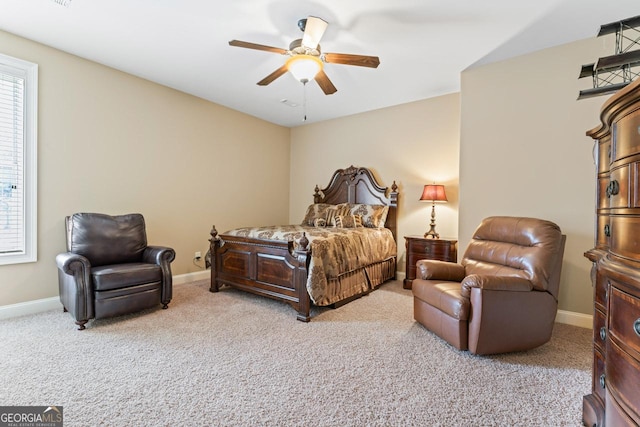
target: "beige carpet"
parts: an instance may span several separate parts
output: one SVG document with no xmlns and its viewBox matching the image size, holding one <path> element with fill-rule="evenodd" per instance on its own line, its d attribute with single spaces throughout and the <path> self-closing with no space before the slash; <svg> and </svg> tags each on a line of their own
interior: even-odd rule
<svg viewBox="0 0 640 427">
<path fill-rule="evenodd" d="M 209 293 L 206 280 L 174 287 L 174 299 L 167 310 L 152 310 L 133 316 L 90 322 L 86 331 L 77 331 L 69 314 L 60 310 L 0 321 L 0 405 L 63 405 L 65 426 L 524 426 L 581 426 L 581 400 L 590 390 L 590 331 L 557 323 L 552 342 L 530 352 L 479 358 L 456 350 L 413 321 L 411 295 L 398 281 L 390 282 L 371 294 L 335 310 L 314 308 L 312 322 L 305 324 L 295 320 L 295 311 L 286 304 L 224 288 L 217 294 Z"/>
</svg>

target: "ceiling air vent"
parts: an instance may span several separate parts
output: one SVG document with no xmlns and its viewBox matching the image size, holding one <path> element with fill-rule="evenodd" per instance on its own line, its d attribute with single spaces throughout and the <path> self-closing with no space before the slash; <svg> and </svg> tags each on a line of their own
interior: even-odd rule
<svg viewBox="0 0 640 427">
<path fill-rule="evenodd" d="M 69 7 L 70 4 L 72 0 L 50 0 L 57 4 L 61 5 L 65 7 Z"/>
</svg>

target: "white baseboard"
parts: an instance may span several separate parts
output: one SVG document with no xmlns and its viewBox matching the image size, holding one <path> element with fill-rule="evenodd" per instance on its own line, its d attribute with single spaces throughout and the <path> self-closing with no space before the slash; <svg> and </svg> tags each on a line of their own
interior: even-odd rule
<svg viewBox="0 0 640 427">
<path fill-rule="evenodd" d="M 192 282 L 194 281 L 201 280 L 209 279 L 211 274 L 210 270 L 204 270 L 196 272 L 188 273 L 173 276 L 173 285 L 179 285 Z"/>
<path fill-rule="evenodd" d="M 8 305 L 0 306 L 0 320 L 27 315 L 34 314 L 41 312 L 58 309 L 62 311 L 63 307 L 58 297 L 47 298 Z M 173 285 L 179 285 L 199 280 L 204 280 L 210 278 L 210 269 L 197 272 L 189 273 L 173 276 Z"/>
<path fill-rule="evenodd" d="M 558 310 L 556 317 L 556 322 L 559 323 L 567 324 L 584 328 L 591 329 L 593 328 L 593 316 L 581 313 L 572 312 L 563 310 Z"/>
<path fill-rule="evenodd" d="M 59 297 L 52 297 L 43 299 L 8 305 L 4 306 L 0 306 L 0 320 L 5 319 L 38 313 L 51 310 L 58 309 L 62 312 L 63 307 L 60 301 Z"/>
</svg>

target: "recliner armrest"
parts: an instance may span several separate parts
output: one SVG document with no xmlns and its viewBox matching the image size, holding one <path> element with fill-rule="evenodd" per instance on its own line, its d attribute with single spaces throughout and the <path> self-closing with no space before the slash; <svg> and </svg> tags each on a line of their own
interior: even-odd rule
<svg viewBox="0 0 640 427">
<path fill-rule="evenodd" d="M 417 278 L 425 280 L 437 280 L 454 281 L 461 282 L 465 276 L 465 270 L 463 266 L 459 264 L 436 260 L 421 260 L 417 262 Z"/>
<path fill-rule="evenodd" d="M 462 296 L 469 298 L 471 293 L 471 288 L 480 288 L 484 290 L 506 291 L 521 292 L 528 292 L 533 290 L 533 285 L 530 280 L 518 277 L 504 276 L 493 276 L 472 274 L 464 278 L 461 283 L 462 287 L 461 292 Z"/>
<path fill-rule="evenodd" d="M 163 308 L 167 308 L 167 304 L 172 300 L 172 276 L 170 263 L 175 259 L 175 252 L 172 248 L 161 246 L 147 246 L 143 253 L 143 262 L 156 264 L 160 266 L 162 270 L 162 276 L 161 303 L 163 304 Z"/>
<path fill-rule="evenodd" d="M 59 270 L 59 285 L 60 299 L 66 311 L 71 313 L 80 329 L 84 329 L 84 324 L 90 319 L 94 317 L 94 305 L 93 300 L 94 296 L 91 278 L 91 264 L 88 258 L 78 254 L 70 252 L 61 253 L 56 256 L 56 263 Z"/>
<path fill-rule="evenodd" d="M 143 262 L 156 264 L 161 265 L 164 263 L 171 263 L 175 258 L 175 252 L 172 248 L 161 246 L 147 246 L 143 253 Z"/>
<path fill-rule="evenodd" d="M 56 256 L 56 261 L 58 268 L 68 275 L 74 275 L 78 273 L 83 275 L 88 273 L 91 267 L 89 260 L 85 257 L 71 252 L 67 252 L 65 253 L 61 253 Z"/>
</svg>

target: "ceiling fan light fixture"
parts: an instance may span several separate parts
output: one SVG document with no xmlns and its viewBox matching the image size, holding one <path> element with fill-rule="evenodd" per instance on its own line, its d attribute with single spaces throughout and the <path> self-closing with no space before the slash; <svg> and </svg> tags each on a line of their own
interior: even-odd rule
<svg viewBox="0 0 640 427">
<path fill-rule="evenodd" d="M 289 72 L 299 81 L 305 83 L 314 79 L 317 74 L 323 69 L 323 63 L 318 57 L 309 55 L 295 55 L 286 60 L 286 66 Z"/>
</svg>

